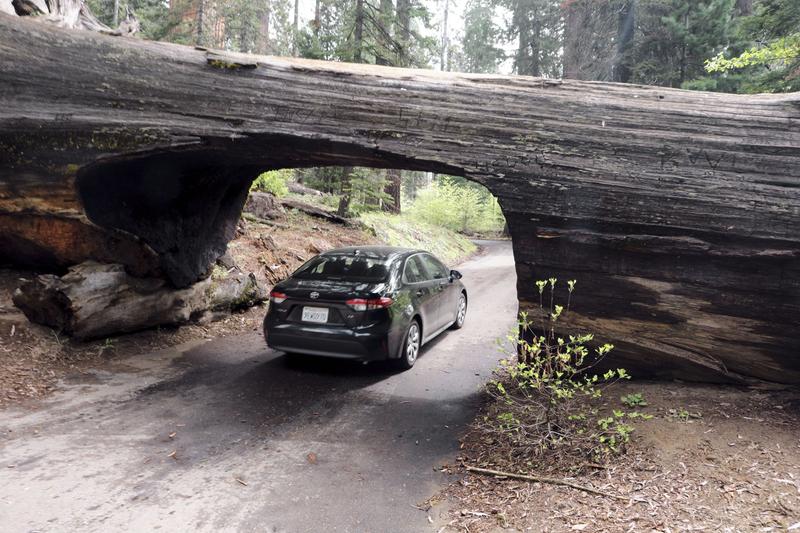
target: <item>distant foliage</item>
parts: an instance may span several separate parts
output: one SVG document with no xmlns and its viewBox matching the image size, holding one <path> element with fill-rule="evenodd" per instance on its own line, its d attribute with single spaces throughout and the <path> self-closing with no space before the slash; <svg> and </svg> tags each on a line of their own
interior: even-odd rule
<svg viewBox="0 0 800 533">
<path fill-rule="evenodd" d="M 384 204 L 391 201 L 391 197 L 386 191 L 387 182 L 385 170 L 372 169 L 363 167 L 322 167 L 297 170 L 297 175 L 305 186 L 333 195 L 325 198 L 329 207 L 337 208 L 341 197 L 346 194 L 349 198 L 347 206 L 347 214 L 356 216 L 362 213 L 381 210 Z"/>
<path fill-rule="evenodd" d="M 477 247 L 467 238 L 457 233 L 438 226 L 422 223 L 405 216 L 374 211 L 367 213 L 363 213 L 359 218 L 362 223 L 371 228 L 380 241 L 395 246 L 414 248 L 421 248 L 429 251 L 448 264 L 453 265 L 457 264 L 476 251 Z"/>
<path fill-rule="evenodd" d="M 505 223 L 501 209 L 496 199 L 483 187 L 463 180 L 459 181 L 455 178 L 445 177 L 425 188 L 417 191 L 417 195 L 407 212 L 410 218 L 463 233 L 496 233 L 502 231 Z"/>
<path fill-rule="evenodd" d="M 124 20 L 129 12 L 140 21 L 140 30 L 139 37 L 154 40 L 165 40 L 171 31 L 178 26 L 180 19 L 176 12 L 170 10 L 168 3 L 158 0 L 130 0 L 116 3 L 118 9 L 117 16 L 118 24 Z M 99 20 L 110 27 L 113 27 L 115 2 L 111 0 L 87 0 L 86 4 Z"/>
<path fill-rule="evenodd" d="M 380 211 L 385 203 L 391 201 L 391 198 L 386 192 L 387 179 L 385 173 L 365 168 L 360 167 L 353 170 L 349 180 L 350 196 L 349 210 L 351 214 L 356 215 L 371 211 Z"/>
<path fill-rule="evenodd" d="M 278 170 L 265 172 L 259 175 L 253 182 L 251 186 L 251 191 L 267 192 L 272 194 L 277 197 L 282 197 L 288 195 L 288 188 L 287 183 L 293 176 L 293 171 L 289 169 Z"/>
<path fill-rule="evenodd" d="M 705 67 L 708 72 L 717 76 L 736 80 L 735 92 L 787 92 L 800 90 L 800 0 L 762 0 L 755 3 L 754 12 L 751 16 L 743 17 L 737 27 L 737 38 L 746 44 L 743 50 L 741 46 L 732 46 L 707 60 Z"/>
<path fill-rule="evenodd" d="M 503 41 L 503 30 L 495 19 L 496 3 L 491 0 L 468 0 L 464 17 L 464 28 L 460 46 L 460 53 L 455 61 L 451 61 L 455 70 L 478 73 L 496 73 L 500 64 L 507 56 L 501 45 Z"/>
</svg>

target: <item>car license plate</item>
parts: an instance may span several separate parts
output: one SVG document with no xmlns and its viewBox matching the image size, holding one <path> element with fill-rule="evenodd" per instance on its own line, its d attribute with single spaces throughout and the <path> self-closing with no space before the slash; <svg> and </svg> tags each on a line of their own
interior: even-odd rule
<svg viewBox="0 0 800 533">
<path fill-rule="evenodd" d="M 326 323 L 328 319 L 329 308 L 311 307 L 303 307 L 302 316 L 302 321 L 321 323 Z"/>
</svg>

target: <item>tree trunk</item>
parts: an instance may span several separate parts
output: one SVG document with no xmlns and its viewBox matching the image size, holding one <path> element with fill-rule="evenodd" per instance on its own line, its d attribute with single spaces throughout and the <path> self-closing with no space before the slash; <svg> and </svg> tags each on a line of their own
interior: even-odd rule
<svg viewBox="0 0 800 533">
<path fill-rule="evenodd" d="M 570 79 L 581 79 L 580 72 L 580 42 L 581 32 L 586 30 L 583 27 L 584 16 L 583 5 L 579 2 L 574 1 L 569 3 L 564 3 L 564 18 L 565 22 L 564 37 L 563 68 L 563 77 Z"/>
<path fill-rule="evenodd" d="M 535 19 L 532 28 L 529 49 L 529 62 L 530 66 L 527 75 L 539 77 L 541 74 L 541 49 L 542 45 L 541 40 L 541 33 L 542 29 L 541 24 L 538 19 Z"/>
<path fill-rule="evenodd" d="M 449 0 L 444 0 L 444 4 L 443 27 L 441 47 L 440 62 L 440 70 L 445 71 L 450 71 L 449 67 L 447 63 L 448 56 L 447 52 L 449 47 L 448 24 L 449 4 Z"/>
<path fill-rule="evenodd" d="M 632 70 L 630 66 L 631 62 L 629 55 L 629 51 L 633 41 L 635 24 L 635 5 L 634 0 L 626 0 L 621 7 L 618 17 L 617 34 L 615 56 L 612 71 L 612 80 L 618 82 L 626 83 L 630 81 Z"/>
<path fill-rule="evenodd" d="M 349 213 L 349 208 L 352 194 L 351 175 L 353 171 L 353 167 L 344 167 L 342 173 L 340 196 L 337 212 L 337 215 L 341 217 L 347 217 Z"/>
<path fill-rule="evenodd" d="M 196 15 L 196 35 L 195 44 L 198 46 L 203 46 L 204 40 L 204 26 L 205 22 L 204 18 L 205 12 L 205 0 L 197 0 L 198 5 Z"/>
<path fill-rule="evenodd" d="M 313 25 L 313 32 L 315 37 L 318 37 L 321 24 L 321 11 L 320 13 L 321 5 L 320 6 L 321 0 L 315 0 L 315 11 Z"/>
<path fill-rule="evenodd" d="M 266 54 L 270 52 L 271 48 L 269 35 L 270 31 L 271 15 L 272 17 L 271 8 L 271 2 L 267 0 L 264 5 L 264 9 L 261 13 L 259 24 L 259 30 L 257 42 L 257 46 L 259 53 Z"/>
<path fill-rule="evenodd" d="M 164 278 L 177 287 L 187 287 L 205 278 L 233 235 L 251 181 L 263 170 L 336 165 L 427 171 L 460 176 L 482 183 L 499 198 L 513 239 L 521 311 L 538 307 L 535 279 L 579 280 L 567 326 L 596 333 L 596 339 L 615 343 L 614 362 L 638 375 L 710 380 L 744 380 L 753 377 L 800 384 L 800 128 L 800 94 L 737 95 L 607 83 L 452 73 L 206 52 L 189 47 L 65 30 L 22 18 L 0 17 L 0 230 L 2 261 L 33 264 L 38 269 L 67 267 L 89 259 L 122 264 L 134 275 Z"/>
<path fill-rule="evenodd" d="M 517 75 L 530 75 L 531 68 L 530 45 L 530 28 L 531 22 L 526 11 L 524 9 L 524 4 L 522 0 L 516 0 L 514 5 L 515 9 L 512 15 L 518 34 L 518 47 L 515 60 L 516 68 Z"/>
<path fill-rule="evenodd" d="M 411 18 L 411 0 L 397 0 L 396 7 L 397 14 L 396 21 L 396 40 L 400 48 L 400 52 L 398 58 L 397 66 L 410 66 L 410 56 L 411 34 L 410 30 Z"/>
<path fill-rule="evenodd" d="M 391 65 L 390 55 L 393 48 L 392 35 L 393 27 L 392 22 L 393 14 L 393 4 L 391 0 L 380 0 L 380 7 L 379 18 L 380 28 L 377 27 L 379 48 L 376 52 L 376 58 L 375 63 L 379 65 Z"/>
<path fill-rule="evenodd" d="M 387 181 L 384 192 L 390 198 L 388 202 L 384 204 L 384 211 L 390 212 L 398 215 L 401 211 L 401 198 L 402 176 L 402 171 L 397 169 L 387 169 L 386 174 Z"/>
<path fill-rule="evenodd" d="M 753 11 L 753 0 L 736 0 L 735 6 L 735 10 L 738 16 L 748 16 L 752 15 Z"/>
<path fill-rule="evenodd" d="M 353 57 L 355 63 L 361 63 L 363 60 L 362 56 L 363 52 L 363 40 L 364 18 L 364 13 L 363 0 L 356 0 L 356 6 L 354 28 L 353 34 L 354 36 L 354 46 Z"/>
<path fill-rule="evenodd" d="M 293 30 L 292 39 L 292 54 L 294 57 L 298 57 L 297 41 L 298 37 L 299 25 L 299 0 L 294 0 Z"/>
</svg>

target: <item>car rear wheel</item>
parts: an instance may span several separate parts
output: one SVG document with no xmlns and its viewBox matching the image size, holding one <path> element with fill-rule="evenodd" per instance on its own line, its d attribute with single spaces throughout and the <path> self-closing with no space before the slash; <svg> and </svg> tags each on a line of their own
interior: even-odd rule
<svg viewBox="0 0 800 533">
<path fill-rule="evenodd" d="M 453 329 L 462 329 L 465 320 L 467 309 L 467 302 L 466 295 L 462 292 L 459 297 L 457 308 L 456 320 L 454 322 L 451 327 Z"/>
<path fill-rule="evenodd" d="M 413 367 L 418 357 L 421 344 L 421 330 L 418 322 L 415 318 L 409 325 L 406 333 L 401 356 L 397 361 L 398 367 L 405 370 L 409 369 Z"/>
</svg>

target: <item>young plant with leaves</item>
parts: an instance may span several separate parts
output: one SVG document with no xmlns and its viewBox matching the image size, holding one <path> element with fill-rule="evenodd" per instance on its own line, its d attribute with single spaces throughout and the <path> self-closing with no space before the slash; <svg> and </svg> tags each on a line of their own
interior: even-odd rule
<svg viewBox="0 0 800 533">
<path fill-rule="evenodd" d="M 496 379 L 488 384 L 488 393 L 497 400 L 484 420 L 484 428 L 507 452 L 506 456 L 518 464 L 527 464 L 539 459 L 548 451 L 558 451 L 562 457 L 599 460 L 608 455 L 622 452 L 630 440 L 634 420 L 650 417 L 637 412 L 620 409 L 603 410 L 600 402 L 604 389 L 617 382 L 631 378 L 625 369 L 619 368 L 597 374 L 593 369 L 613 350 L 613 345 L 595 343 L 592 333 L 563 333 L 559 323 L 569 315 L 576 280 L 567 281 L 567 300 L 563 306 L 556 301 L 557 279 L 536 281 L 540 302 L 539 309 L 533 313 L 520 313 L 519 330 L 507 337 L 516 352 L 501 363 Z"/>
</svg>

